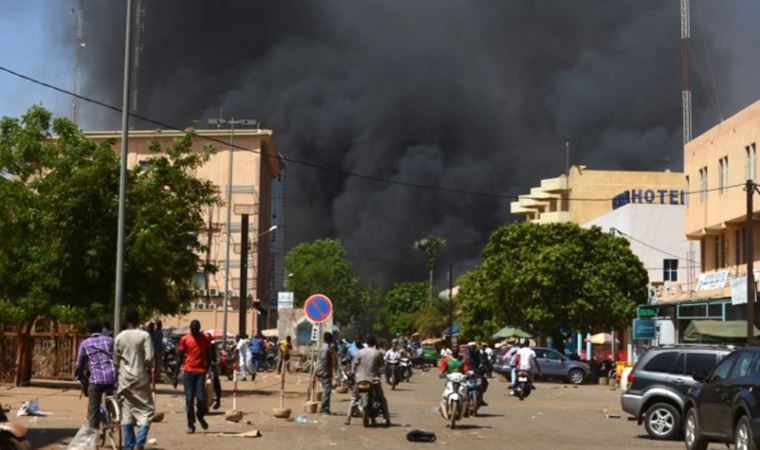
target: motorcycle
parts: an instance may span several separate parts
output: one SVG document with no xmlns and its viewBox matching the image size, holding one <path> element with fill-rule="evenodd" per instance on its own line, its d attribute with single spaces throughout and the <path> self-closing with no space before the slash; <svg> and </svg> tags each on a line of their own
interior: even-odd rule
<svg viewBox="0 0 760 450">
<path fill-rule="evenodd" d="M 409 358 L 403 357 L 400 360 L 400 367 L 401 377 L 404 381 L 409 382 L 412 375 L 412 368 L 411 363 Z"/>
<path fill-rule="evenodd" d="M 518 397 L 521 402 L 524 398 L 528 397 L 532 389 L 532 384 L 531 384 L 529 371 L 525 370 L 519 370 L 517 376 L 517 382 L 514 388 L 514 395 Z"/>
<path fill-rule="evenodd" d="M 16 422 L 9 422 L 1 403 L 0 406 L 0 449 L 21 450 L 31 450 L 33 445 L 26 439 L 27 429 L 24 425 Z"/>
<path fill-rule="evenodd" d="M 419 355 L 421 356 L 416 356 L 412 358 L 411 363 L 412 361 L 412 366 L 413 368 L 423 370 L 421 371 L 426 372 L 430 370 L 431 366 L 425 359 L 423 355 Z"/>
<path fill-rule="evenodd" d="M 239 370 L 239 358 L 237 349 L 231 351 L 221 350 L 218 363 L 219 368 L 220 376 L 226 376 L 228 380 L 232 381 L 234 377 L 234 373 Z"/>
<path fill-rule="evenodd" d="M 172 379 L 178 375 L 178 366 L 177 351 L 175 342 L 165 337 L 162 341 L 162 366 L 164 374 L 170 379 Z"/>
<path fill-rule="evenodd" d="M 380 392 L 380 380 L 371 382 L 367 381 L 362 381 L 357 384 L 357 391 L 359 398 L 357 405 L 358 413 L 362 418 L 364 427 L 368 427 L 376 424 L 377 417 L 382 416 L 386 417 L 389 415 L 385 408 Z M 389 419 L 386 419 L 386 426 L 390 425 Z"/>
<path fill-rule="evenodd" d="M 355 383 L 355 375 L 351 371 L 351 364 L 349 358 L 345 358 L 341 361 L 340 376 L 340 381 L 341 385 L 345 386 L 352 393 Z"/>
<path fill-rule="evenodd" d="M 391 385 L 393 391 L 395 390 L 400 378 L 400 371 L 399 360 L 388 360 L 386 363 L 386 379 L 387 383 Z"/>
<path fill-rule="evenodd" d="M 456 421 L 461 420 L 465 415 L 466 410 L 467 392 L 465 384 L 466 379 L 466 375 L 459 373 L 453 373 L 446 375 L 447 381 L 439 409 L 442 416 L 448 423 L 450 428 L 454 429 Z"/>
<path fill-rule="evenodd" d="M 483 392 L 483 381 L 481 376 L 472 371 L 468 371 L 466 383 L 467 399 L 467 408 L 466 415 L 477 416 L 478 409 L 481 405 Z"/>
</svg>

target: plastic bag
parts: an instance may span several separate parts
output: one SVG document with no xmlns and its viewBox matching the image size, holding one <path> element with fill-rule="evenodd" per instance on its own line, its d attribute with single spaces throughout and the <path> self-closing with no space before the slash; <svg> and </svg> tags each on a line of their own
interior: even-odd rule
<svg viewBox="0 0 760 450">
<path fill-rule="evenodd" d="M 73 440 L 68 444 L 67 450 L 96 450 L 97 446 L 97 442 L 99 435 L 99 430 L 91 428 L 84 424 L 78 431 Z"/>
</svg>

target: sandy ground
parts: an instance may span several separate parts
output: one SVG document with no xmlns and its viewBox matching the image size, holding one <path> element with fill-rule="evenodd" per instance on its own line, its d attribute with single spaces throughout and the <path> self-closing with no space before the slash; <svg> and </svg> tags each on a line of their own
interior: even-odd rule
<svg viewBox="0 0 760 450">
<path fill-rule="evenodd" d="M 495 449 L 683 449 L 683 442 L 661 442 L 649 440 L 644 430 L 620 411 L 619 392 L 604 386 L 573 386 L 552 382 L 538 383 L 538 389 L 523 402 L 508 396 L 505 382 L 494 379 L 486 396 L 489 406 L 481 409 L 482 416 L 464 419 L 455 430 L 449 430 L 435 410 L 444 384 L 433 371 L 427 373 L 415 372 L 412 382 L 401 384 L 395 392 L 385 387 L 392 414 L 393 426 L 389 429 L 381 427 L 366 429 L 357 421 L 347 427 L 343 423 L 349 398 L 347 394 L 333 394 L 333 416 L 306 415 L 310 423 L 297 423 L 292 419 L 301 413 L 306 396 L 306 375 L 289 376 L 286 388 L 286 406 L 294 411 L 290 420 L 275 419 L 271 414 L 273 408 L 279 405 L 279 379 L 273 374 L 260 374 L 255 382 L 241 382 L 237 408 L 246 414 L 240 425 L 225 422 L 222 411 L 231 408 L 232 383 L 224 382 L 225 397 L 221 409 L 207 417 L 211 428 L 205 432 L 200 429 L 193 435 L 184 434 L 186 428 L 183 393 L 166 384 L 159 385 L 158 410 L 166 415 L 165 421 L 153 425 L 149 436 L 158 440 L 152 449 L 209 449 L 237 447 L 290 450 L 303 449 L 411 448 L 428 447 Z M 14 418 L 21 401 L 39 397 L 42 410 L 53 414 L 47 417 L 23 417 L 16 419 L 29 426 L 33 448 L 63 449 L 86 419 L 86 398 L 80 398 L 76 383 L 36 383 L 31 387 L 0 386 L 0 401 L 11 406 Z M 406 432 L 415 428 L 435 432 L 438 440 L 432 444 L 414 443 L 406 441 Z M 221 436 L 217 434 L 248 431 L 258 429 L 263 436 L 253 439 Z"/>
</svg>

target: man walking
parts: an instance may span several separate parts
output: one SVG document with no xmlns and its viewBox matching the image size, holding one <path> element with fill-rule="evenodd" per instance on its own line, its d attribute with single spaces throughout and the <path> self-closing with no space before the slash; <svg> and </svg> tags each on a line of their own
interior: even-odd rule
<svg viewBox="0 0 760 450">
<path fill-rule="evenodd" d="M 242 381 L 246 381 L 249 370 L 251 370 L 251 354 L 249 345 L 246 334 L 243 334 L 236 337 L 237 342 L 236 347 L 238 351 L 239 366 L 239 370 L 241 374 Z M 255 373 L 251 376 L 255 379 Z"/>
<path fill-rule="evenodd" d="M 279 341 L 279 355 L 278 368 L 277 370 L 278 374 L 287 369 L 287 372 L 290 373 L 289 358 L 290 360 L 290 352 L 292 349 L 291 336 L 288 335 L 285 340 Z"/>
<path fill-rule="evenodd" d="M 104 394 L 108 395 L 113 392 L 116 376 L 113 359 L 113 353 L 114 341 L 112 337 L 102 335 L 102 325 L 100 321 L 95 319 L 90 321 L 88 325 L 90 333 L 90 337 L 84 340 L 79 347 L 76 368 L 76 374 L 78 378 L 84 378 L 86 370 L 89 371 L 87 392 L 88 400 L 88 410 L 87 414 L 88 426 L 93 429 L 98 429 L 100 420 L 99 409 Z"/>
<path fill-rule="evenodd" d="M 180 361 L 184 358 L 184 388 L 186 401 L 187 419 L 187 434 L 195 433 L 196 410 L 193 403 L 197 403 L 197 419 L 203 429 L 207 429 L 208 425 L 204 418 L 206 410 L 206 401 L 205 380 L 208 367 L 208 353 L 212 343 L 207 336 L 201 332 L 201 326 L 199 320 L 192 320 L 190 326 L 190 334 L 182 337 L 178 346 L 179 357 Z"/>
<path fill-rule="evenodd" d="M 122 403 L 122 418 L 124 450 L 144 450 L 151 422 L 155 413 L 155 407 L 151 393 L 150 378 L 150 372 L 153 368 L 154 359 L 152 342 L 148 333 L 139 329 L 139 316 L 136 310 L 130 308 L 126 312 L 125 324 L 127 328 L 120 332 L 115 340 L 114 349 L 114 361 L 118 376 L 118 393 Z M 138 425 L 138 432 L 135 436 L 134 425 Z"/>
<path fill-rule="evenodd" d="M 331 345 L 333 340 L 333 336 L 331 332 L 325 332 L 323 336 L 323 343 L 319 353 L 315 369 L 315 373 L 322 386 L 322 398 L 320 406 L 320 413 L 324 415 L 330 415 L 330 400 L 332 387 L 334 363 L 335 357 Z"/>
<path fill-rule="evenodd" d="M 262 366 L 265 356 L 265 343 L 262 335 L 259 331 L 252 340 L 251 338 L 250 345 L 251 357 L 253 362 L 254 372 L 257 373 L 261 371 Z"/>
</svg>

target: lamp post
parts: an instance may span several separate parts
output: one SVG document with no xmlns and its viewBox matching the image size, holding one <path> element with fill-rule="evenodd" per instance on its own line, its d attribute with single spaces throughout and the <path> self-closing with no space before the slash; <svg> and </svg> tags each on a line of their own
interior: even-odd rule
<svg viewBox="0 0 760 450">
<path fill-rule="evenodd" d="M 224 274 L 224 280 L 223 315 L 223 343 L 226 348 L 227 342 L 228 318 L 229 292 L 229 273 L 230 253 L 231 231 L 232 193 L 232 173 L 233 165 L 234 133 L 235 125 L 253 126 L 257 124 L 257 121 L 249 119 L 243 119 L 235 120 L 234 118 L 228 119 L 209 119 L 208 123 L 220 127 L 225 125 L 229 125 L 230 133 L 230 146 L 228 158 L 227 183 L 226 204 L 226 221 L 225 232 L 226 236 Z"/>
</svg>

